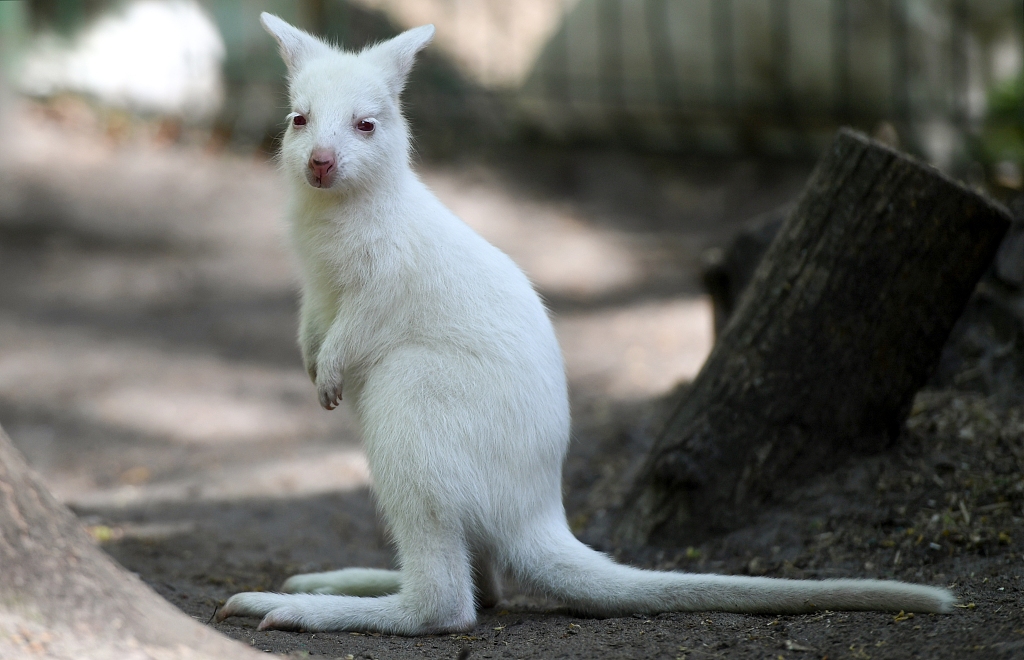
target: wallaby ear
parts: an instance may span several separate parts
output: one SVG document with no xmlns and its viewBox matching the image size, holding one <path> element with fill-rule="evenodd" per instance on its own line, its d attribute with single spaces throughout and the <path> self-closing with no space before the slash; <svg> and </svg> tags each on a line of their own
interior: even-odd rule
<svg viewBox="0 0 1024 660">
<path fill-rule="evenodd" d="M 389 40 L 376 45 L 366 50 L 362 54 L 375 60 L 385 69 L 388 85 L 392 93 L 396 96 L 400 94 L 413 67 L 417 53 L 429 44 L 433 38 L 436 29 L 431 23 L 408 30 Z"/>
<path fill-rule="evenodd" d="M 281 56 L 287 66 L 290 73 L 294 74 L 301 66 L 303 62 L 314 55 L 330 52 L 330 47 L 319 39 L 291 25 L 273 14 L 262 12 L 260 18 L 262 24 L 268 33 L 272 35 L 279 44 Z"/>
</svg>

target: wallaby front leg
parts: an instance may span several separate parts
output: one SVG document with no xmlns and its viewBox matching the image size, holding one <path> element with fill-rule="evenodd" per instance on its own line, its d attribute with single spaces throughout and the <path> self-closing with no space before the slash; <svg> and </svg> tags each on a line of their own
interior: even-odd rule
<svg viewBox="0 0 1024 660">
<path fill-rule="evenodd" d="M 317 362 L 326 334 L 337 314 L 336 305 L 330 305 L 328 296 L 322 295 L 313 290 L 310 285 L 304 288 L 300 304 L 299 325 L 299 337 L 298 341 L 304 366 L 311 380 L 316 384 L 317 374 Z"/>
<path fill-rule="evenodd" d="M 315 380 L 318 396 L 321 406 L 327 410 L 332 410 L 337 407 L 342 399 L 344 359 L 344 341 L 347 333 L 344 321 L 340 318 L 336 318 L 328 330 L 319 349 L 316 365 L 316 373 Z"/>
</svg>

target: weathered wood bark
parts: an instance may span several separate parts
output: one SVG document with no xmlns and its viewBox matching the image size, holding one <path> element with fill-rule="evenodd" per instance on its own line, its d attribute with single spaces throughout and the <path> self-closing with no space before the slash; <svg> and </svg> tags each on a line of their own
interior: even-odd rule
<svg viewBox="0 0 1024 660">
<path fill-rule="evenodd" d="M 993 256 L 1010 222 L 1007 210 L 928 167 L 850 130 L 841 131 L 812 175 L 794 209 L 768 251 L 703 368 L 666 423 L 633 486 L 615 532 L 621 545 L 692 543 L 708 534 L 736 528 L 760 505 L 789 489 L 809 475 L 833 468 L 854 452 L 876 451 L 891 444 L 899 434 L 914 395 L 927 378 L 956 319 Z"/>
<path fill-rule="evenodd" d="M 143 584 L 139 579 L 118 566 L 94 544 L 72 513 L 51 496 L 0 428 L 0 657 L 108 658 L 229 659 L 257 658 L 262 656 L 192 620 Z"/>
</svg>

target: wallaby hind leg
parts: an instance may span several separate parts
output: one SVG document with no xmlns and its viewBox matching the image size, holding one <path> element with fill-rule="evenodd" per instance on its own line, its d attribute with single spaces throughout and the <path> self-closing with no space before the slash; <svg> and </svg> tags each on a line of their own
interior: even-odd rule
<svg viewBox="0 0 1024 660">
<path fill-rule="evenodd" d="M 318 594 L 241 593 L 231 597 L 217 615 L 218 622 L 232 616 L 261 616 L 260 629 L 283 629 L 315 631 L 357 630 L 406 635 L 416 635 L 465 631 L 475 625 L 472 570 L 468 551 L 460 535 L 436 527 L 417 534 L 395 534 L 403 566 L 401 590 L 395 594 L 379 597 L 360 597 Z"/>
<path fill-rule="evenodd" d="M 359 568 L 347 568 L 333 571 L 293 575 L 282 584 L 281 591 L 287 593 L 327 594 L 355 596 L 384 596 L 396 593 L 401 589 L 401 572 L 392 570 Z"/>
<path fill-rule="evenodd" d="M 437 500 L 424 488 L 424 496 L 415 498 L 381 498 L 381 507 L 396 546 L 401 572 L 401 589 L 395 594 L 378 597 L 358 597 L 343 595 L 243 593 L 232 596 L 218 614 L 218 620 L 237 615 L 261 616 L 260 629 L 298 629 L 310 631 L 355 630 L 407 635 L 415 635 L 465 631 L 475 625 L 476 615 L 471 554 L 460 526 L 452 514 L 438 507 Z"/>
</svg>

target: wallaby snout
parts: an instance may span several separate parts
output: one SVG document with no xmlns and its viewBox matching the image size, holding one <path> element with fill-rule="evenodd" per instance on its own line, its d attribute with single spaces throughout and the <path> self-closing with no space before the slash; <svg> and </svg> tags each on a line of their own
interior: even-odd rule
<svg viewBox="0 0 1024 660">
<path fill-rule="evenodd" d="M 337 161 L 333 150 L 324 148 L 313 149 L 308 162 L 308 171 L 307 175 L 310 185 L 321 188 L 330 188 L 335 178 Z"/>
</svg>

